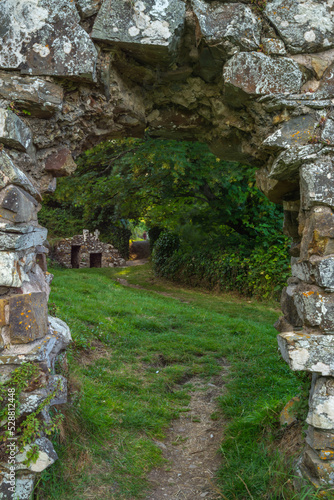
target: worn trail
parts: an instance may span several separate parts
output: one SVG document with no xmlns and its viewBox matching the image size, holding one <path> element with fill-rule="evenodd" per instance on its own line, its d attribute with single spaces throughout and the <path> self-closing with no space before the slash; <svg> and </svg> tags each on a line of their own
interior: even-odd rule
<svg viewBox="0 0 334 500">
<path fill-rule="evenodd" d="M 216 484 L 215 477 L 221 461 L 219 450 L 223 435 L 224 423 L 222 418 L 217 412 L 217 399 L 222 393 L 227 367 L 224 365 L 222 373 L 209 383 L 197 378 L 191 380 L 193 390 L 187 411 L 181 414 L 180 418 L 174 421 L 163 443 L 157 442 L 162 451 L 164 457 L 167 461 L 165 466 L 151 471 L 148 478 L 153 488 L 146 500 L 192 500 L 199 499 L 214 500 L 222 497 Z"/>
</svg>

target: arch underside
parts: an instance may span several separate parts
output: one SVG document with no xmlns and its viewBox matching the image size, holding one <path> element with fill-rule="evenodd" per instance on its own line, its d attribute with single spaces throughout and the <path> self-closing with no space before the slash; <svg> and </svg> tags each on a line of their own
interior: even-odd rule
<svg viewBox="0 0 334 500">
<path fill-rule="evenodd" d="M 277 324 L 282 355 L 293 370 L 305 370 L 313 374 L 308 423 L 307 446 L 300 463 L 302 474 L 318 485 L 333 484 L 334 462 L 334 361 L 334 176 L 333 165 L 334 143 L 334 6 L 332 0 L 205 1 L 155 0 L 37 0 L 32 1 L 4 0 L 0 3 L 0 287 L 1 354 L 0 380 L 7 381 L 13 369 L 25 361 L 35 361 L 46 376 L 38 401 L 42 401 L 56 384 L 61 388 L 54 399 L 58 403 L 66 400 L 66 381 L 53 373 L 54 361 L 69 342 L 70 334 L 65 324 L 47 316 L 47 302 L 51 277 L 38 264 L 37 256 L 45 254 L 46 230 L 38 225 L 37 215 L 43 194 L 55 192 L 57 177 L 69 175 L 75 170 L 74 158 L 89 147 L 109 138 L 149 135 L 153 137 L 205 141 L 218 157 L 258 167 L 257 184 L 271 201 L 283 204 L 285 215 L 284 231 L 291 237 L 292 277 L 283 293 L 282 302 L 283 315 Z M 37 467 L 22 467 L 23 476 L 17 475 L 21 498 L 27 498 Z M 41 438 L 40 446 L 48 456 L 50 464 L 57 458 L 47 438 Z M 31 397 L 24 395 L 25 412 L 35 411 Z M 8 499 L 8 481 L 3 480 L 0 490 Z M 30 311 L 23 326 L 19 321 L 22 311 Z"/>
</svg>

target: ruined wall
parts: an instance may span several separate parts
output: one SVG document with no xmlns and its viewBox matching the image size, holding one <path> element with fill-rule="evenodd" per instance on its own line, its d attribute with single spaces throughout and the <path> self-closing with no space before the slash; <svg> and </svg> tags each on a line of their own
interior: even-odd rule
<svg viewBox="0 0 334 500">
<path fill-rule="evenodd" d="M 316 484 L 334 483 L 334 244 L 334 174 L 333 169 L 334 137 L 334 0 L 231 0 L 222 1 L 187 0 L 1 0 L 0 8 L 0 265 L 1 377 L 6 377 L 16 365 L 27 359 L 36 360 L 46 378 L 39 390 L 46 391 L 49 386 L 53 359 L 70 338 L 66 326 L 47 321 L 46 304 L 50 278 L 35 259 L 42 254 L 46 231 L 38 225 L 37 216 L 43 193 L 52 193 L 56 187 L 56 178 L 69 174 L 76 168 L 72 157 L 106 138 L 143 135 L 144 131 L 155 137 L 205 141 L 222 159 L 239 161 L 258 166 L 258 185 L 271 200 L 283 204 L 285 212 L 284 231 L 292 237 L 292 277 L 282 299 L 283 316 L 277 325 L 282 354 L 292 369 L 313 372 L 313 380 L 308 421 L 307 448 L 300 462 L 301 472 Z M 17 477 L 21 498 L 27 498 L 33 481 L 33 469 L 21 466 Z M 0 498 L 11 498 L 4 476 Z M 25 331 L 18 319 L 27 310 L 27 323 Z"/>
<path fill-rule="evenodd" d="M 82 235 L 76 235 L 71 238 L 65 238 L 57 242 L 53 251 L 53 256 L 56 261 L 67 268 L 73 268 L 73 254 L 72 247 L 74 246 L 79 247 L 76 257 L 77 262 L 75 267 L 81 268 L 98 267 L 106 268 L 111 267 L 126 266 L 126 261 L 121 256 L 118 250 L 113 245 L 101 242 L 99 239 L 99 231 L 95 231 L 92 235 L 88 230 L 84 230 Z M 92 267 L 90 256 L 92 254 L 96 254 L 101 255 L 101 261 L 99 266 L 93 265 Z"/>
</svg>

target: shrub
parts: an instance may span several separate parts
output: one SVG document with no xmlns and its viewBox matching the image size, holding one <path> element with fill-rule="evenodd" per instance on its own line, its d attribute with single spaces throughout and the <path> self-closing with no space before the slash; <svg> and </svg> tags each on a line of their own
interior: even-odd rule
<svg viewBox="0 0 334 500">
<path fill-rule="evenodd" d="M 180 241 L 178 236 L 174 233 L 167 231 L 163 231 L 160 235 L 155 244 L 153 249 L 152 260 L 153 266 L 157 274 L 164 275 L 164 268 L 166 264 L 168 268 L 168 263 L 173 254 L 179 250 L 180 245 Z"/>
<path fill-rule="evenodd" d="M 262 298 L 279 298 L 282 289 L 285 285 L 290 273 L 290 266 L 288 252 L 288 238 L 282 237 L 282 244 L 272 244 L 268 248 L 256 247 L 248 252 L 244 251 L 235 251 L 231 249 L 217 250 L 212 249 L 199 251 L 193 250 L 186 252 L 181 248 L 179 242 L 177 248 L 171 253 L 173 239 L 163 235 L 157 242 L 153 259 L 154 269 L 157 275 L 192 286 L 200 286 L 210 289 L 216 288 L 222 291 L 236 291 L 244 295 Z"/>
</svg>

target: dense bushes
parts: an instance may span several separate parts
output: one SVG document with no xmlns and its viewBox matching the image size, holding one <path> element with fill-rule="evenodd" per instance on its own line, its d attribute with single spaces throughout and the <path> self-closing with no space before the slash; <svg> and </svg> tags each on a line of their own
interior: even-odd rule
<svg viewBox="0 0 334 500">
<path fill-rule="evenodd" d="M 181 246 L 177 236 L 164 231 L 160 236 L 155 245 L 152 260 L 156 274 L 178 282 L 193 286 L 200 286 L 212 289 L 237 291 L 241 294 L 261 298 L 279 298 L 282 289 L 285 285 L 290 273 L 288 250 L 289 239 L 283 236 L 275 243 L 266 248 L 262 247 L 256 247 L 248 252 L 244 250 L 220 249 L 186 249 Z M 171 252 L 172 247 L 176 249 Z"/>
</svg>

